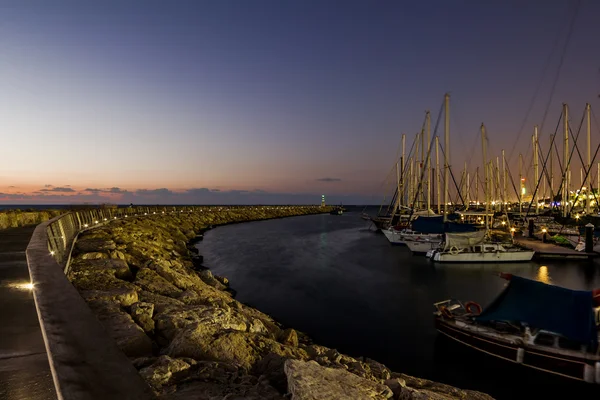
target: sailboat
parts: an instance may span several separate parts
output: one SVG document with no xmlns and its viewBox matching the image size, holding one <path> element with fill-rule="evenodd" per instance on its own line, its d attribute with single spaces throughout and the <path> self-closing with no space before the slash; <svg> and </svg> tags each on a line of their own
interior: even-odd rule
<svg viewBox="0 0 600 400">
<path fill-rule="evenodd" d="M 493 240 L 489 228 L 489 186 L 486 172 L 485 186 L 486 200 L 485 231 L 457 233 L 446 232 L 444 239 L 439 248 L 430 250 L 426 254 L 427 257 L 436 262 L 480 263 L 515 262 L 521 262 L 530 261 L 536 252 L 521 248 L 515 245 L 512 240 Z M 484 167 L 486 164 L 486 133 L 484 123 L 481 128 Z"/>
</svg>

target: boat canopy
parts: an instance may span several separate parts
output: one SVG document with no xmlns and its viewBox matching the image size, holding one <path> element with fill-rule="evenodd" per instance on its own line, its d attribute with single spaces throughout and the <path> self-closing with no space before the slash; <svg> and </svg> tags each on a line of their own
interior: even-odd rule
<svg viewBox="0 0 600 400">
<path fill-rule="evenodd" d="M 591 291 L 577 291 L 515 276 L 512 276 L 507 287 L 476 319 L 476 321 L 503 321 L 524 323 L 533 328 L 544 329 L 561 335 L 569 339 L 585 344 L 596 344 L 598 340 L 598 334 L 595 321 L 593 295 Z"/>
<path fill-rule="evenodd" d="M 464 248 L 469 247 L 483 243 L 485 238 L 486 232 L 484 231 L 479 231 L 475 232 L 451 233 L 445 233 L 445 245 L 444 250 L 447 250 L 453 247 L 459 248 Z"/>
<path fill-rule="evenodd" d="M 414 231 L 425 233 L 441 234 L 445 232 L 472 232 L 478 229 L 474 224 L 460 223 L 444 222 L 444 216 L 420 216 L 413 221 L 411 226 Z"/>
</svg>

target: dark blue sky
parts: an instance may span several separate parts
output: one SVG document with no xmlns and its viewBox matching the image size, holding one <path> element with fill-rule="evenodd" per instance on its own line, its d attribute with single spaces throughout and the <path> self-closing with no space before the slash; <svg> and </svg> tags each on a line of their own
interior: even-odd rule
<svg viewBox="0 0 600 400">
<path fill-rule="evenodd" d="M 91 192 L 83 190 L 118 187 L 132 193 L 139 189 L 169 188 L 171 198 L 157 190 L 154 200 L 172 201 L 180 193 L 189 201 L 189 189 L 249 190 L 260 200 L 303 199 L 326 192 L 335 202 L 379 202 L 383 182 L 394 164 L 401 133 L 409 135 L 409 143 L 421 127 L 425 110 L 431 109 L 435 121 L 445 92 L 451 92 L 452 163 L 457 170 L 467 160 L 474 167 L 479 160 L 478 125 L 487 123 L 492 155 L 517 147 L 510 159 L 516 161 L 519 151 L 527 152 L 533 124 L 541 124 L 576 1 L 222 1 L 21 1 L 0 3 L 0 128 L 12 153 L 0 161 L 0 190 L 13 196 L 20 192 L 52 200 L 38 190 L 46 185 L 75 188 L 72 194 L 88 201 L 110 190 Z M 582 1 L 560 76 L 544 126 L 541 142 L 554 131 L 562 102 L 568 102 L 577 125 L 586 102 L 600 106 L 600 1 Z M 539 81 L 543 84 L 521 135 L 520 129 Z"/>
</svg>

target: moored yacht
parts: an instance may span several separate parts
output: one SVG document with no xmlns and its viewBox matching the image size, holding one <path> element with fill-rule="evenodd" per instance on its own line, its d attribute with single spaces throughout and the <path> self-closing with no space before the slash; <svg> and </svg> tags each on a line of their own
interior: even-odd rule
<svg viewBox="0 0 600 400">
<path fill-rule="evenodd" d="M 599 291 L 576 291 L 506 274 L 500 275 L 510 281 L 502 293 L 484 310 L 476 303 L 447 300 L 434 304 L 435 323 L 437 331 L 458 342 L 480 351 L 510 362 L 564 377 L 586 382 L 600 384 L 600 356 L 598 342 L 598 327 L 600 312 L 597 301 Z"/>
<path fill-rule="evenodd" d="M 444 239 L 439 248 L 428 251 L 426 256 L 433 261 L 438 262 L 477 263 L 520 262 L 530 261 L 536 252 L 515 246 L 512 242 L 492 242 L 485 231 L 462 233 L 446 233 Z"/>
</svg>

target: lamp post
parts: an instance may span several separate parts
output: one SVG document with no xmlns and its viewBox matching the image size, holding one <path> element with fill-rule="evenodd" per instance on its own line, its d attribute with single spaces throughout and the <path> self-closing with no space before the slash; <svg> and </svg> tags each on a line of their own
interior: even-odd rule
<svg viewBox="0 0 600 400">
<path fill-rule="evenodd" d="M 542 230 L 543 235 L 542 238 L 542 242 L 545 243 L 546 243 L 546 240 L 547 230 L 548 229 L 544 228 Z"/>
</svg>

